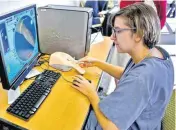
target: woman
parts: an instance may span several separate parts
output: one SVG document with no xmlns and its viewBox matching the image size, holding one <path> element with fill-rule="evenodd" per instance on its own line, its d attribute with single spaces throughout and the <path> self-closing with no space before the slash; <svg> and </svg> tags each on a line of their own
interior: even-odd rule
<svg viewBox="0 0 176 130">
<path fill-rule="evenodd" d="M 159 130 L 161 121 L 164 114 L 165 109 L 170 99 L 173 87 L 174 81 L 173 65 L 171 60 L 167 52 L 163 49 L 155 46 L 159 39 L 160 33 L 160 28 L 159 19 L 154 9 L 150 6 L 143 3 L 137 3 L 122 9 L 113 16 L 112 20 L 113 32 L 111 38 L 114 42 L 119 53 L 128 53 L 132 57 L 129 61 L 125 69 L 118 66 L 114 66 L 109 64 L 93 58 L 87 57 L 80 61 L 84 63 L 80 66 L 87 67 L 96 66 L 108 73 L 112 76 L 119 80 L 117 87 L 114 92 L 113 92 L 101 101 L 100 100 L 94 86 L 90 83 L 83 77 L 79 75 L 75 76 L 73 82 L 72 87 L 76 89 L 85 95 L 89 100 L 91 104 L 93 109 L 86 125 L 86 130 L 140 130 Z"/>
<path fill-rule="evenodd" d="M 165 0 L 153 0 L 154 4 L 156 7 L 157 13 L 159 17 L 160 20 L 161 30 L 165 24 L 166 20 L 166 15 L 167 1 Z M 129 5 L 133 4 L 137 2 L 148 1 L 150 2 L 152 0 L 121 0 L 120 3 L 120 8 L 123 8 Z"/>
</svg>

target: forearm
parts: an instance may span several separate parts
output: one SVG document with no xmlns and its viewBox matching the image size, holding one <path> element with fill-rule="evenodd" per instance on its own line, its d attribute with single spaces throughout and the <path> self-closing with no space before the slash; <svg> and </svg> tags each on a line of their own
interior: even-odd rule
<svg viewBox="0 0 176 130">
<path fill-rule="evenodd" d="M 116 66 L 105 62 L 99 61 L 98 61 L 94 64 L 98 67 L 112 76 L 117 79 L 121 79 L 119 78 L 121 77 L 124 70 L 125 69 L 119 66 Z"/>
<path fill-rule="evenodd" d="M 104 115 L 100 110 L 98 104 L 100 100 L 97 94 L 96 94 L 94 98 L 92 99 L 93 100 L 89 99 L 92 105 L 94 112 L 99 123 L 103 130 L 119 130 L 114 123 L 112 123 L 109 119 L 104 116 Z"/>
</svg>

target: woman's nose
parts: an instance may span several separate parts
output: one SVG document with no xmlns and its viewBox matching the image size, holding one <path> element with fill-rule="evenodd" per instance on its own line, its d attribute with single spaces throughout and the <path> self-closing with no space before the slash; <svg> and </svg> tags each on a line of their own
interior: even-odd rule
<svg viewBox="0 0 176 130">
<path fill-rule="evenodd" d="M 116 40 L 116 37 L 115 39 L 113 32 L 110 37 L 111 40 Z"/>
</svg>

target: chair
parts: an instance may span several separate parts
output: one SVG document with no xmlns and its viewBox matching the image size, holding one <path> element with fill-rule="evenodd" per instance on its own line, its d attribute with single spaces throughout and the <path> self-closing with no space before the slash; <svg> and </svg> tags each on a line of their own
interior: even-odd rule
<svg viewBox="0 0 176 130">
<path fill-rule="evenodd" d="M 99 8 L 99 10 L 100 12 L 104 10 L 107 10 L 108 6 L 108 1 L 106 0 L 102 0 L 104 1 L 100 1 L 98 2 Z"/>
<path fill-rule="evenodd" d="M 92 27 L 96 28 L 97 27 L 101 27 L 104 19 L 103 17 L 100 17 L 99 12 L 100 12 L 107 9 L 108 3 L 108 1 L 106 0 L 102 0 L 100 1 L 96 0 L 88 1 L 90 0 L 86 1 L 85 5 L 83 6 L 93 8 L 93 19 L 92 24 L 93 26 Z"/>
<path fill-rule="evenodd" d="M 173 92 L 172 96 L 168 105 L 164 116 L 162 122 L 162 130 L 176 130 L 176 105 L 175 107 L 176 101 L 176 97 L 175 93 L 176 95 L 176 90 L 173 90 Z"/>
<path fill-rule="evenodd" d="M 176 17 L 176 2 L 173 0 L 173 1 L 170 5 L 169 10 L 167 14 L 167 17 L 172 18 Z"/>
<path fill-rule="evenodd" d="M 99 13 L 99 8 L 98 1 L 96 0 L 94 1 L 86 1 L 85 6 L 86 7 L 94 8 L 93 9 L 93 18 L 92 25 L 96 24 L 100 24 L 100 20 L 99 16 L 100 18 Z"/>
</svg>

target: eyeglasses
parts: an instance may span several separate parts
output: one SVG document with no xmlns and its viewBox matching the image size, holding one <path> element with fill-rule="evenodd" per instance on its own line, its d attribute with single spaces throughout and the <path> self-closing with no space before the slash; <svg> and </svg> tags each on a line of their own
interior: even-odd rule
<svg viewBox="0 0 176 130">
<path fill-rule="evenodd" d="M 117 34 L 121 33 L 121 32 L 129 30 L 136 30 L 136 28 L 119 28 L 119 29 L 112 27 L 112 33 L 113 37 L 115 37 L 116 39 L 117 35 Z"/>
</svg>

